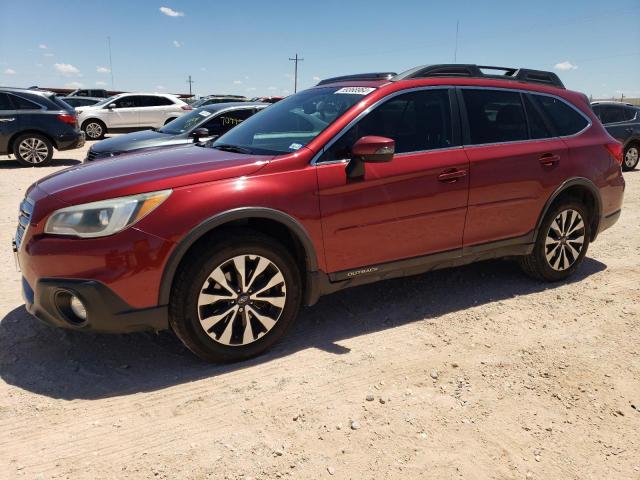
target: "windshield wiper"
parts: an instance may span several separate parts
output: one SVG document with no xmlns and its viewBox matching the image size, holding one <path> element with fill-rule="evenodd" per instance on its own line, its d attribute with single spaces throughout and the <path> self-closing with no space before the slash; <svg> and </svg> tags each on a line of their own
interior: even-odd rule
<svg viewBox="0 0 640 480">
<path fill-rule="evenodd" d="M 219 145 L 215 145 L 212 147 L 220 150 L 238 153 L 245 154 L 251 154 L 250 150 L 239 146 L 228 144 L 217 144 Z"/>
</svg>

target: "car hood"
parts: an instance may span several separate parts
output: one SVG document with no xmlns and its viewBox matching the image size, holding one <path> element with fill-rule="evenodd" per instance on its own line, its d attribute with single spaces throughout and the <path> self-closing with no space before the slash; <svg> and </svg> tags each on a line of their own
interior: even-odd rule
<svg viewBox="0 0 640 480">
<path fill-rule="evenodd" d="M 272 156 L 246 155 L 191 145 L 144 151 L 140 153 L 125 154 L 106 161 L 88 163 L 66 169 L 44 178 L 37 182 L 37 186 L 45 192 L 68 204 L 84 203 L 109 198 L 180 187 L 195 184 L 249 175 L 259 170 L 271 160 Z"/>
<path fill-rule="evenodd" d="M 91 150 L 99 154 L 125 152 L 139 149 L 159 146 L 174 145 L 186 143 L 191 143 L 192 139 L 184 135 L 167 134 L 158 132 L 153 130 L 147 130 L 136 132 L 118 136 L 100 141 L 92 146 Z"/>
</svg>

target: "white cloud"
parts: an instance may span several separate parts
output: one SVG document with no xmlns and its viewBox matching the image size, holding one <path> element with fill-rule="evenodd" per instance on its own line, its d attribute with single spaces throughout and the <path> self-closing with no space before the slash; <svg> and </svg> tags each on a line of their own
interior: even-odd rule
<svg viewBox="0 0 640 480">
<path fill-rule="evenodd" d="M 184 12 L 177 11 L 165 6 L 163 6 L 159 8 L 160 12 L 167 16 L 172 17 L 182 17 L 184 16 Z"/>
<path fill-rule="evenodd" d="M 182 42 L 176 41 L 178 40 L 173 40 L 173 42 L 172 42 L 174 46 L 174 47 L 179 48 L 185 44 Z"/>
<path fill-rule="evenodd" d="M 95 84 L 97 86 L 106 86 L 107 84 L 106 82 L 102 81 L 96 81 Z"/>
<path fill-rule="evenodd" d="M 83 86 L 84 85 L 80 82 L 75 81 L 65 84 L 65 87 L 70 88 L 82 88 Z"/>
<path fill-rule="evenodd" d="M 52 57 L 55 55 L 52 53 L 44 53 L 43 56 L 48 57 Z"/>
<path fill-rule="evenodd" d="M 74 66 L 70 64 L 60 63 L 54 63 L 54 68 L 60 73 L 64 75 L 68 75 L 77 74 L 79 73 L 79 70 Z"/>
<path fill-rule="evenodd" d="M 13 75 L 17 73 L 14 69 L 10 68 L 8 68 L 3 72 L 8 75 Z"/>
<path fill-rule="evenodd" d="M 241 85 L 243 84 L 242 80 L 234 80 L 233 83 L 235 85 Z"/>
<path fill-rule="evenodd" d="M 39 47 L 41 49 L 46 49 L 44 50 L 48 49 L 48 46 L 45 44 L 40 44 Z"/>
<path fill-rule="evenodd" d="M 204 72 L 208 70 L 204 67 L 200 67 L 202 68 L 200 70 Z"/>
<path fill-rule="evenodd" d="M 578 66 L 573 64 L 568 61 L 566 61 L 555 64 L 554 68 L 558 70 L 566 71 L 571 70 L 575 70 L 579 67 Z"/>
<path fill-rule="evenodd" d="M 321 80 L 321 78 L 317 76 L 313 76 L 312 79 L 313 81 L 317 81 L 316 82 Z"/>
<path fill-rule="evenodd" d="M 106 67 L 101 66 L 97 66 L 96 68 L 96 72 L 99 73 L 110 73 L 110 69 L 109 69 Z"/>
<path fill-rule="evenodd" d="M 166 87 L 162 85 L 158 85 L 154 88 L 156 88 L 156 90 L 166 90 Z"/>
</svg>

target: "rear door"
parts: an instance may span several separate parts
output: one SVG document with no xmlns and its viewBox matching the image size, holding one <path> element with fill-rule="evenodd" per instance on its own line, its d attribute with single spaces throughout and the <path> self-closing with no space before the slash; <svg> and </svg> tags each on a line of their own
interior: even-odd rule
<svg viewBox="0 0 640 480">
<path fill-rule="evenodd" d="M 563 141 L 552 132 L 551 127 L 528 95 L 519 91 L 503 89 L 460 87 L 459 92 L 465 126 L 464 148 L 470 162 L 470 178 L 469 205 L 464 234 L 464 247 L 472 247 L 492 242 L 525 236 L 534 230 L 539 215 L 549 195 L 569 174 L 568 150 Z"/>
<path fill-rule="evenodd" d="M 458 114 L 452 106 L 453 90 L 449 88 L 432 88 L 396 95 L 378 106 L 352 126 L 324 151 L 316 162 L 326 261 L 330 272 L 338 272 L 336 279 L 342 275 L 351 276 L 346 270 L 447 251 L 454 255 L 461 247 L 468 192 L 468 162 L 459 142 Z M 360 138 L 369 134 L 395 139 L 396 153 L 391 163 L 366 163 L 364 176 L 360 178 L 348 178 L 345 170 L 353 144 Z"/>
<path fill-rule="evenodd" d="M 8 143 L 10 139 L 19 129 L 19 118 L 16 110 L 10 99 L 9 95 L 3 92 L 0 92 L 0 154 L 5 154 L 8 150 Z"/>
<path fill-rule="evenodd" d="M 145 95 L 136 96 L 136 103 L 139 108 L 139 121 L 141 126 L 157 128 L 162 126 L 170 119 L 176 118 L 180 114 L 176 112 L 178 106 L 169 99 L 161 96 Z"/>
</svg>

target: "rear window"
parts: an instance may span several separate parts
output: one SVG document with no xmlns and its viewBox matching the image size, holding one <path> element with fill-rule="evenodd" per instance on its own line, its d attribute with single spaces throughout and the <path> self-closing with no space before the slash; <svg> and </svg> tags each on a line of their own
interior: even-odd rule
<svg viewBox="0 0 640 480">
<path fill-rule="evenodd" d="M 543 95 L 532 94 L 531 96 L 535 104 L 542 110 L 553 126 L 558 136 L 567 136 L 575 134 L 587 127 L 588 122 L 584 116 L 579 113 L 573 108 L 563 101 L 557 98 Z"/>
<path fill-rule="evenodd" d="M 49 97 L 49 99 L 63 110 L 70 110 L 70 105 L 67 103 L 62 99 L 54 95 L 54 96 Z"/>
<path fill-rule="evenodd" d="M 520 93 L 516 92 L 493 90 L 483 90 L 463 89 L 462 93 L 468 118 L 471 141 L 474 145 L 525 140 L 529 138 L 526 119 Z"/>
<path fill-rule="evenodd" d="M 15 109 L 20 110 L 31 110 L 36 109 L 38 110 L 42 108 L 40 105 L 36 103 L 19 96 L 15 95 L 11 95 L 11 98 L 15 106 Z"/>
</svg>

